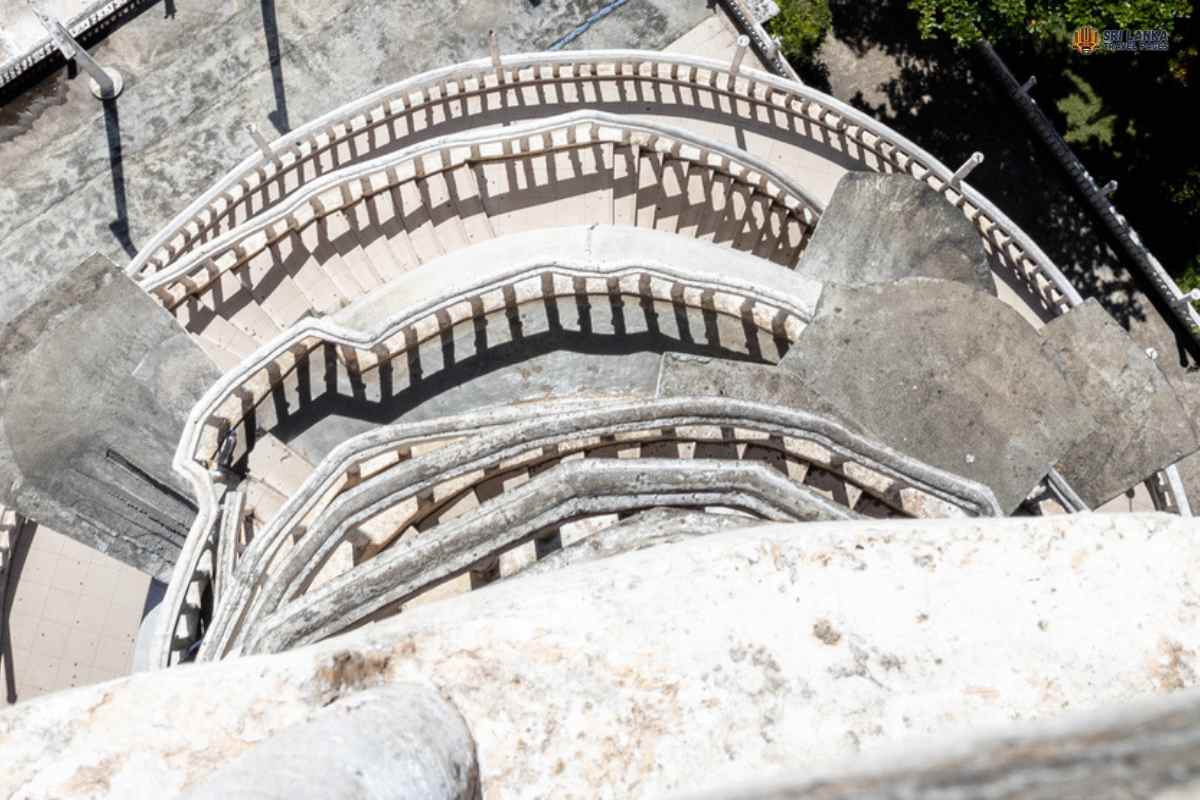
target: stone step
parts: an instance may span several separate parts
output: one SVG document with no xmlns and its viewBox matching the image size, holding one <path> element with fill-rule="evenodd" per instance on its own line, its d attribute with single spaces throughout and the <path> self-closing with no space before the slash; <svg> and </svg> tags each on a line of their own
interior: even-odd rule
<svg viewBox="0 0 1200 800">
<path fill-rule="evenodd" d="M 1056 463 L 1059 472 L 1089 507 L 1096 508 L 1136 486 L 1157 471 L 1200 449 L 1200 430 L 1173 385 L 1145 352 L 1094 298 L 1049 322 L 1042 331 L 1048 346 L 1093 420 Z"/>
<path fill-rule="evenodd" d="M 495 237 L 495 233 L 488 217 L 474 169 L 468 165 L 461 165 L 445 176 L 452 197 L 456 214 L 460 221 L 465 235 L 467 247 Z"/>
<path fill-rule="evenodd" d="M 389 239 L 401 235 L 406 236 L 391 204 L 390 193 L 386 190 L 376 195 L 369 195 L 344 211 L 357 240 L 380 283 L 384 283 L 397 277 L 416 264 L 411 262 L 407 263 L 399 256 L 404 251 L 392 246 Z"/>
<path fill-rule="evenodd" d="M 432 234 L 438 244 L 438 253 L 448 253 L 468 246 L 469 240 L 445 172 L 437 172 L 415 181 L 417 193 L 428 211 L 432 227 Z"/>
<path fill-rule="evenodd" d="M 990 486 L 1006 513 L 1012 513 L 1093 421 L 1036 332 L 1019 314 L 991 294 L 956 281 L 908 277 L 895 282 L 852 287 L 826 285 L 815 317 L 780 364 L 833 405 L 841 417 L 854 421 L 867 432 L 903 454 Z"/>
<path fill-rule="evenodd" d="M 402 209 L 404 226 L 413 250 L 419 262 L 424 263 L 446 253 L 435 232 L 435 226 L 430 207 L 419 190 L 416 182 L 408 181 L 395 188 L 391 198 Z"/>
<path fill-rule="evenodd" d="M 363 294 L 363 287 L 355 278 L 353 272 L 342 260 L 329 235 L 329 223 L 322 218 L 307 225 L 298 232 L 299 242 L 312 256 L 315 263 L 333 288 L 329 302 L 336 300 L 339 305 L 344 305 Z"/>
<path fill-rule="evenodd" d="M 611 217 L 614 225 L 635 225 L 637 216 L 637 192 L 639 183 L 638 172 L 640 161 L 640 148 L 636 145 L 616 145 L 613 150 L 612 208 Z"/>
<path fill-rule="evenodd" d="M 839 182 L 817 226 L 798 268 L 818 280 L 853 286 L 888 282 L 907 277 L 926 277 L 959 282 L 995 295 L 996 289 L 987 254 L 975 225 L 928 185 L 906 175 L 848 172 Z"/>
<path fill-rule="evenodd" d="M 347 270 L 349 280 L 346 276 L 341 276 L 345 286 L 357 288 L 358 292 L 355 297 L 368 293 L 383 283 L 367 256 L 346 212 L 339 210 L 327 215 L 315 223 L 322 236 L 327 237 L 337 255 L 334 265 L 340 262 L 340 266 L 335 268 Z"/>
<path fill-rule="evenodd" d="M 282 265 L 285 271 L 289 274 L 308 300 L 312 309 L 319 314 L 327 314 L 335 312 L 345 305 L 346 299 L 339 291 L 336 285 L 322 267 L 319 259 L 305 246 L 303 238 L 300 233 L 292 231 L 270 245 L 269 249 L 273 260 Z"/>
<path fill-rule="evenodd" d="M 247 455 L 246 468 L 248 472 L 285 497 L 290 497 L 298 493 L 308 476 L 312 473 L 314 466 L 272 434 L 267 434 L 256 439 L 254 446 Z"/>
<path fill-rule="evenodd" d="M 239 275 L 248 286 L 255 301 L 282 331 L 301 319 L 313 312 L 313 302 L 289 273 L 284 262 L 278 257 L 279 249 L 275 247 L 268 247 L 251 257 L 245 265 L 240 268 Z"/>
</svg>

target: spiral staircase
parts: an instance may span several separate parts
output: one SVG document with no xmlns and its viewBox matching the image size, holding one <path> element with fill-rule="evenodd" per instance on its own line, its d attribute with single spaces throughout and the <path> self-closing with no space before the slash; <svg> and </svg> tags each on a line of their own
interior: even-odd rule
<svg viewBox="0 0 1200 800">
<path fill-rule="evenodd" d="M 391 85 L 262 145 L 192 202 L 142 249 L 115 283 L 93 271 L 88 280 L 118 294 L 137 284 L 139 312 L 160 338 L 186 332 L 152 372 L 156 381 L 183 374 L 196 393 L 162 399 L 167 419 L 183 419 L 172 462 L 156 471 L 109 442 L 99 447 L 157 541 L 153 564 L 174 564 L 165 600 L 147 622 L 142 667 L 284 650 L 400 613 L 406 607 L 506 580 L 561 551 L 548 565 L 578 558 L 606 536 L 652 537 L 638 515 L 663 507 L 700 514 L 704 531 L 726 519 L 794 521 L 1070 513 L 1097 507 L 1130 489 L 1167 511 L 1190 512 L 1170 465 L 1200 446 L 1170 384 L 1084 301 L 1035 243 L 965 180 L 973 161 L 953 170 L 897 133 L 820 91 L 729 61 L 652 51 L 573 51 L 499 56 L 446 67 Z M 38 462 L 41 401 L 10 408 L 8 437 L 24 463 Z M 1117 418 L 1123 456 L 1095 465 Z M 146 359 L 135 353 L 121 369 L 144 372 Z M 1175 415 L 1183 420 L 1164 434 L 1156 424 Z"/>
</svg>

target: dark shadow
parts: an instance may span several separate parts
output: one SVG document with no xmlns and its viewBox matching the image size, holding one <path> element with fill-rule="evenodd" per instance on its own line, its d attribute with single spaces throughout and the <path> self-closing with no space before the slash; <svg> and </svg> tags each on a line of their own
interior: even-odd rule
<svg viewBox="0 0 1200 800">
<path fill-rule="evenodd" d="M 138 249 L 130 239 L 125 182 L 123 170 L 122 149 L 118 106 L 116 100 L 107 100 L 103 102 L 107 143 L 108 143 L 110 169 L 113 187 L 115 213 L 116 217 L 108 227 L 127 254 L 132 258 L 136 256 Z"/>
<path fill-rule="evenodd" d="M 379 424 L 426 419 L 501 402 L 510 394 L 517 400 L 529 394 L 572 395 L 580 391 L 611 392 L 608 382 L 654 380 L 660 354 L 667 351 L 738 361 L 776 363 L 789 348 L 786 339 L 759 331 L 752 336 L 730 317 L 722 324 L 715 309 L 692 309 L 686 313 L 673 302 L 639 302 L 615 292 L 608 303 L 569 297 L 515 304 L 417 344 L 378 367 L 358 373 L 353 352 L 327 344 L 305 355 L 300 365 L 253 408 L 247 407 L 237 429 L 239 440 L 252 449 L 257 436 L 269 432 L 317 461 L 344 438 Z M 235 470 L 242 471 L 245 463 L 234 463 Z"/>
<path fill-rule="evenodd" d="M 9 533 L 9 542 L 15 541 L 12 551 L 6 555 L 8 560 L 6 577 L 4 581 L 4 591 L 0 598 L 0 661 L 4 666 L 5 684 L 4 688 L 6 701 L 10 705 L 16 703 L 19 698 L 16 690 L 15 673 L 18 666 L 14 661 L 10 628 L 11 610 L 24 565 L 27 559 L 32 541 L 34 524 L 25 522 L 22 527 Z"/>
<path fill-rule="evenodd" d="M 265 35 L 276 105 L 276 109 L 268 114 L 268 119 L 281 135 L 290 131 L 284 82 L 283 78 L 278 29 L 274 0 L 261 0 L 264 34 Z"/>
<path fill-rule="evenodd" d="M 953 169 L 978 150 L 987 160 L 970 175 L 969 182 L 1026 232 L 1084 297 L 1096 297 L 1121 324 L 1128 327 L 1154 313 L 1138 278 L 1127 269 L 1108 240 L 1105 231 L 1041 145 L 973 50 L 957 48 L 941 40 L 921 40 L 914 15 L 904 0 L 869 3 L 834 0 L 832 38 L 853 55 L 839 64 L 839 93 L 844 100 L 903 134 Z M 1061 53 L 1029 54 L 1037 62 L 1038 96 L 1054 97 L 1072 54 L 1064 45 Z M 1019 60 L 1009 62 L 1020 77 L 1033 67 Z"/>
<path fill-rule="evenodd" d="M 144 604 L 141 619 L 144 621 L 147 615 L 161 603 L 165 596 L 168 585 L 157 579 L 152 579 L 149 585 L 146 598 Z"/>
</svg>

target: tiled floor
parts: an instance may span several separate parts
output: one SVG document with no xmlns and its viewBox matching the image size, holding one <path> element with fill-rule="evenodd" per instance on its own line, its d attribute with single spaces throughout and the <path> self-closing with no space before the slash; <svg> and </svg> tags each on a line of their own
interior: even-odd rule
<svg viewBox="0 0 1200 800">
<path fill-rule="evenodd" d="M 133 646 L 151 580 L 149 576 L 47 528 L 30 524 L 12 559 L 9 594 L 12 603 L 8 613 L 10 652 L 0 652 L 0 686 L 9 703 L 23 701 L 44 693 L 107 680 L 130 672 Z"/>
</svg>

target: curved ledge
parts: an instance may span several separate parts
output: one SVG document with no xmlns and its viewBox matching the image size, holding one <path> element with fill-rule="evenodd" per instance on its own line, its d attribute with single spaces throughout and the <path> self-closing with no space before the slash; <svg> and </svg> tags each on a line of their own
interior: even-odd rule
<svg viewBox="0 0 1200 800">
<path fill-rule="evenodd" d="M 464 572 L 473 565 L 533 538 L 539 532 L 583 514 L 601 514 L 663 506 L 691 507 L 721 505 L 748 511 L 765 520 L 801 522 L 859 518 L 810 489 L 792 482 L 764 464 L 700 460 L 688 462 L 667 459 L 603 460 L 563 463 L 481 507 L 476 513 L 444 524 L 406 547 L 392 548 L 263 617 L 246 620 L 242 645 L 230 655 L 274 652 L 324 639 L 361 621 L 378 610 Z M 313 530 L 305 535 L 320 537 L 323 531 Z"/>
<path fill-rule="evenodd" d="M 1001 515 L 1001 510 L 991 489 L 909 458 L 829 420 L 807 412 L 725 398 L 682 398 L 624 403 L 577 405 L 565 413 L 548 413 L 545 407 L 534 408 L 521 418 L 511 412 L 504 415 L 466 415 L 429 424 L 391 426 L 347 442 L 330 455 L 247 550 L 237 568 L 237 575 L 220 601 L 200 656 L 217 658 L 233 640 L 236 626 L 244 619 L 251 621 L 269 612 L 294 593 L 344 539 L 350 529 L 391 506 L 430 491 L 437 482 L 490 467 L 506 459 L 573 440 L 655 428 L 713 425 L 743 428 L 766 434 L 815 442 L 838 455 L 904 481 L 925 492 L 977 515 Z M 297 513 L 315 511 L 316 498 L 325 496 L 342 463 L 361 450 L 375 452 L 389 440 L 408 442 L 412 436 L 439 432 L 464 437 L 462 441 L 410 459 L 346 491 L 305 526 L 308 531 L 279 565 L 270 563 L 275 550 L 294 528 Z M 257 597 L 251 598 L 262 575 L 266 580 Z M 513 420 L 498 427 L 497 418 Z"/>
</svg>

